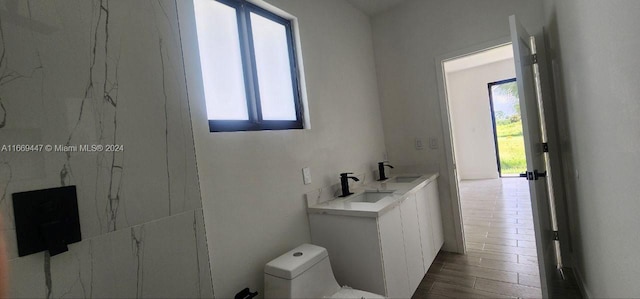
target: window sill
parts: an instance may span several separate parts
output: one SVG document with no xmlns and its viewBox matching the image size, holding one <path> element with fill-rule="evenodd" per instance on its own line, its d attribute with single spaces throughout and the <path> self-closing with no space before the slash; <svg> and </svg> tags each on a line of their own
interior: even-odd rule
<svg viewBox="0 0 640 299">
<path fill-rule="evenodd" d="M 256 122 L 248 121 L 226 120 L 209 120 L 209 128 L 211 133 L 218 132 L 259 131 L 278 130 L 299 130 L 304 129 L 302 121 L 268 121 Z"/>
</svg>

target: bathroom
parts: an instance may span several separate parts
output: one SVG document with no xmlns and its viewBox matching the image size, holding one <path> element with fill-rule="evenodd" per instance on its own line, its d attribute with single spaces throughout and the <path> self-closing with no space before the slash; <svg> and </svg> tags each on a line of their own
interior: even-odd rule
<svg viewBox="0 0 640 299">
<path fill-rule="evenodd" d="M 125 150 L 99 153 L 61 152 L 3 153 L 0 176 L 3 194 L 2 208 L 9 261 L 10 297 L 212 297 L 230 298 L 245 287 L 263 293 L 263 266 L 271 259 L 311 239 L 304 194 L 336 184 L 342 171 L 373 175 L 378 162 L 387 159 L 396 167 L 391 173 L 441 171 L 442 147 L 414 149 L 414 139 L 442 141 L 436 102 L 420 82 L 434 80 L 433 60 L 407 49 L 389 33 L 404 25 L 392 19 L 412 11 L 408 6 L 374 20 L 347 1 L 272 1 L 268 2 L 297 18 L 304 66 L 308 123 L 305 130 L 260 131 L 227 133 L 209 133 L 202 94 L 194 87 L 197 74 L 186 72 L 184 66 L 198 57 L 197 48 L 183 44 L 190 32 L 178 23 L 190 21 L 178 14 L 184 1 L 118 1 L 52 2 L 4 1 L 1 25 L 3 52 L 1 97 L 5 124 L 0 130 L 2 144 L 122 144 Z M 69 245 L 69 252 L 51 257 L 39 253 L 17 258 L 15 232 L 11 211 L 11 193 L 69 185 L 77 186 L 82 241 Z M 515 2 L 486 26 L 504 23 L 509 10 L 534 20 L 539 7 Z M 476 38 L 480 40 L 509 34 L 505 26 Z M 444 34 L 432 25 L 421 29 L 425 36 Z M 301 168 L 310 168 L 311 184 L 303 184 Z M 406 64 L 414 74 L 398 74 L 395 68 Z M 441 51 L 439 46 L 426 40 L 423 50 Z M 452 220 L 444 219 L 445 236 L 451 235 Z M 460 40 L 446 46 L 452 49 L 469 42 Z M 446 182 L 441 182 L 440 195 L 447 196 Z M 444 251 L 456 245 L 445 237 Z M 423 7 L 424 13 L 432 13 L 430 7 Z M 400 56 L 394 51 L 409 51 Z"/>
<path fill-rule="evenodd" d="M 350 172 L 362 181 L 352 185 L 376 184 L 379 162 L 386 161 L 395 167 L 386 169 L 388 177 L 401 174 L 441 174 L 437 179 L 444 240 L 443 251 L 464 252 L 457 239 L 448 169 L 435 59 L 442 55 L 509 36 L 509 15 L 517 15 L 521 23 L 539 36 L 548 14 L 542 1 L 488 0 L 484 1 L 380 0 L 246 0 L 294 21 L 293 32 L 297 64 L 303 129 L 211 132 L 200 65 L 196 23 L 192 0 L 122 1 L 54 1 L 0 0 L 0 146 L 6 145 L 0 154 L 0 209 L 8 269 L 7 296 L 13 298 L 231 298 L 246 288 L 264 298 L 265 264 L 303 243 L 313 243 L 307 203 L 310 194 L 326 194 L 340 188 L 340 174 Z M 23 256 L 19 252 L 12 198 L 15 193 L 75 185 L 81 241 L 68 244 L 68 251 L 53 255 L 42 251 Z"/>
</svg>

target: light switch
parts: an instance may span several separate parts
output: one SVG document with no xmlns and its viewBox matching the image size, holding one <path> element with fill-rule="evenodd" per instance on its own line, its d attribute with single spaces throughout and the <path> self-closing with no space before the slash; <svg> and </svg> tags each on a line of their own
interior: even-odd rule
<svg viewBox="0 0 640 299">
<path fill-rule="evenodd" d="M 431 149 L 438 149 L 438 141 L 436 137 L 430 137 L 429 140 L 429 145 Z"/>
<path fill-rule="evenodd" d="M 415 149 L 418 150 L 423 150 L 424 148 L 424 144 L 423 139 L 419 138 L 416 138 L 415 141 Z"/>
<path fill-rule="evenodd" d="M 303 180 L 305 185 L 311 184 L 311 175 L 310 168 L 308 167 L 306 167 L 302 169 L 303 176 Z"/>
</svg>

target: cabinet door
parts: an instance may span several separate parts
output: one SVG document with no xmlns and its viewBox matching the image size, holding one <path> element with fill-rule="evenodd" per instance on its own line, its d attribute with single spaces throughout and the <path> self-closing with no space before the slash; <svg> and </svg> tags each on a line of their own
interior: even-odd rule
<svg viewBox="0 0 640 299">
<path fill-rule="evenodd" d="M 327 249 L 335 277 L 340 285 L 346 285 L 358 289 L 379 294 L 385 294 L 383 257 L 380 247 L 380 235 L 378 229 L 378 222 L 376 218 L 344 216 L 325 214 L 309 214 L 309 219 L 312 243 Z"/>
<path fill-rule="evenodd" d="M 416 201 L 419 225 L 420 238 L 421 242 L 423 264 L 425 271 L 424 275 L 429 268 L 436 255 L 434 248 L 433 236 L 430 212 L 429 211 L 429 205 L 425 186 L 424 188 L 420 189 L 416 192 Z"/>
<path fill-rule="evenodd" d="M 385 213 L 378 218 L 378 222 L 380 234 L 380 238 L 384 268 L 384 274 L 386 290 L 385 296 L 391 298 L 408 298 L 412 295 L 409 290 L 408 276 L 407 271 L 407 265 L 405 257 L 404 244 L 402 229 L 402 221 L 400 213 L 400 207 L 395 207 L 394 209 Z"/>
<path fill-rule="evenodd" d="M 427 196 L 429 204 L 429 212 L 430 210 L 432 228 L 434 245 L 434 250 L 437 254 L 441 248 L 443 244 L 444 240 L 443 235 L 443 230 L 440 206 L 440 201 L 438 191 L 437 181 L 434 181 L 428 184 L 426 188 Z"/>
<path fill-rule="evenodd" d="M 416 290 L 424 275 L 425 271 L 422 254 L 417 208 L 416 201 L 416 195 L 412 194 L 403 201 L 400 207 L 402 222 L 402 227 L 404 242 L 406 260 L 410 291 L 412 293 Z"/>
</svg>

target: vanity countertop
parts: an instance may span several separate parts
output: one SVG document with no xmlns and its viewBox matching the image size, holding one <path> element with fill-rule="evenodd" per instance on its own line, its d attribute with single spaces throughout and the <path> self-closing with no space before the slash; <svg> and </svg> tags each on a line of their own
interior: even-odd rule
<svg viewBox="0 0 640 299">
<path fill-rule="evenodd" d="M 326 214 L 350 216 L 363 217 L 378 217 L 403 202 L 409 195 L 437 179 L 439 173 L 430 173 L 426 174 L 406 174 L 396 175 L 384 181 L 377 181 L 363 186 L 363 187 L 353 190 L 353 194 L 347 197 L 338 197 L 333 199 L 316 205 L 310 206 L 307 210 L 309 214 Z M 351 202 L 357 197 L 364 192 L 371 191 L 383 192 L 389 190 L 395 190 L 390 195 L 374 203 L 364 202 Z M 398 177 L 408 177 L 411 176 L 419 176 L 419 178 L 407 183 L 391 183 Z"/>
</svg>

